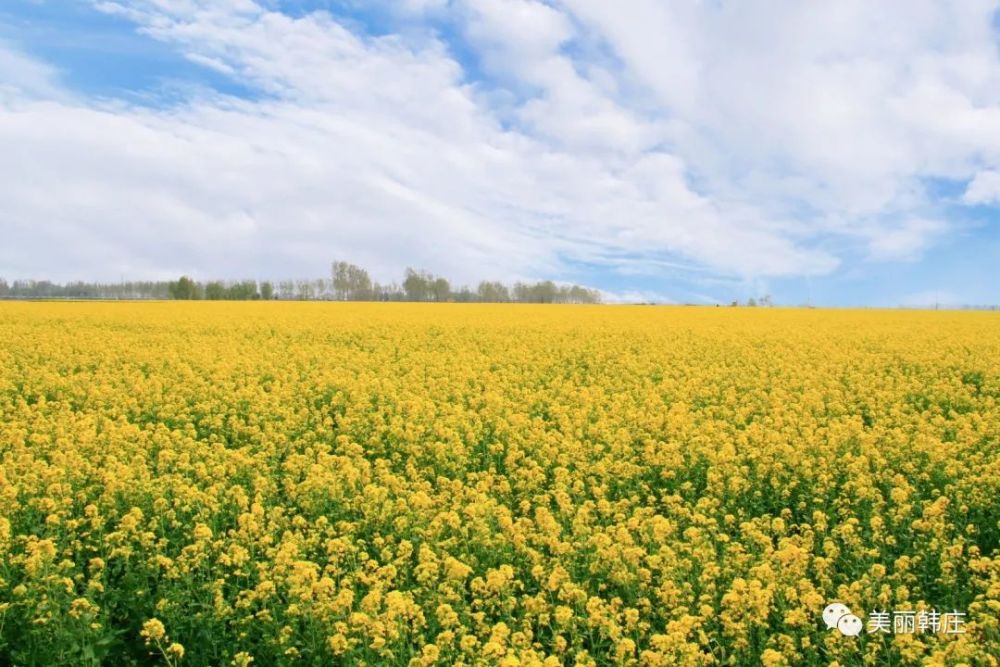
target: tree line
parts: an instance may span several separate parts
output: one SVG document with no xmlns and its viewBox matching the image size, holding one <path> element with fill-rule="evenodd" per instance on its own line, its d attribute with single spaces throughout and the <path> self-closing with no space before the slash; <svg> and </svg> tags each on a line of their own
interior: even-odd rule
<svg viewBox="0 0 1000 667">
<path fill-rule="evenodd" d="M 531 303 L 564 303 L 587 304 L 601 302 L 599 291 L 576 285 L 560 285 L 548 280 L 533 283 L 519 282 L 510 285 L 497 281 L 481 281 L 474 287 L 464 286 L 454 287 L 448 279 L 422 270 L 406 269 L 401 282 L 383 283 L 373 280 L 365 269 L 349 262 L 335 261 L 328 278 L 270 281 L 244 280 L 199 282 L 185 275 L 174 281 L 124 281 L 117 283 L 98 283 L 74 282 L 60 284 L 44 280 L 16 280 L 10 283 L 0 278 L 0 299 L 164 299 L 197 300 L 300 300 Z"/>
</svg>

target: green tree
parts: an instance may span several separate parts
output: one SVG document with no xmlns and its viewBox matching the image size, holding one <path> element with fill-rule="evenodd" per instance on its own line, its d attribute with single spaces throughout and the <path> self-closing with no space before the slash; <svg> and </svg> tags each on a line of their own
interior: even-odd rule
<svg viewBox="0 0 1000 667">
<path fill-rule="evenodd" d="M 433 279 L 430 275 L 422 271 L 418 272 L 411 268 L 407 268 L 404 275 L 403 288 L 405 292 L 407 300 L 414 301 L 422 301 L 426 300 L 430 291 L 430 284 Z"/>
<path fill-rule="evenodd" d="M 442 302 L 447 301 L 451 294 L 451 290 L 449 281 L 439 276 L 430 283 L 430 291 L 432 296 L 435 301 Z"/>
<path fill-rule="evenodd" d="M 170 283 L 168 290 L 171 298 L 181 300 L 193 300 L 198 298 L 198 287 L 197 283 L 187 276 L 182 276 L 176 281 Z"/>
<path fill-rule="evenodd" d="M 350 289 L 349 267 L 351 266 L 348 262 L 340 261 L 335 261 L 332 265 L 332 283 L 335 300 L 347 300 Z"/>
<path fill-rule="evenodd" d="M 507 286 L 500 282 L 481 281 L 479 284 L 476 292 L 478 300 L 485 302 L 505 302 L 510 300 L 510 294 Z"/>
<path fill-rule="evenodd" d="M 244 281 L 235 282 L 229 285 L 226 291 L 226 298 L 233 300 L 254 300 L 259 298 L 256 281 L 252 280 L 242 280 Z"/>
<path fill-rule="evenodd" d="M 221 281 L 211 281 L 206 283 L 204 288 L 205 300 L 222 300 L 226 298 L 227 292 L 225 284 Z"/>
</svg>

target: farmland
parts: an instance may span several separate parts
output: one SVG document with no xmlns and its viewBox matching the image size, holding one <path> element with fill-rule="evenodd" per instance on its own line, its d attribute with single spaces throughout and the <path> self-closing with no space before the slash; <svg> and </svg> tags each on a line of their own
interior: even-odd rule
<svg viewBox="0 0 1000 667">
<path fill-rule="evenodd" d="M 313 665 L 709 665 L 998 664 L 1000 641 L 1000 320 L 996 313 L 594 306 L 175 302 L 167 303 L 0 303 L 0 664 Z M 865 621 L 873 610 L 964 612 L 963 632 L 865 633 L 856 638 L 826 629 L 820 614 L 830 601 L 842 602 Z"/>
</svg>

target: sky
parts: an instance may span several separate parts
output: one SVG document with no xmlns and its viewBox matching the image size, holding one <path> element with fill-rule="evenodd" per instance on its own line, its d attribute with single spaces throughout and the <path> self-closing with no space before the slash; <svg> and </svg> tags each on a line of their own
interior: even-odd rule
<svg viewBox="0 0 1000 667">
<path fill-rule="evenodd" d="M 625 0 L 5 0 L 0 6 L 0 277 L 68 280 L 299 278 L 324 276 L 335 258 L 365 266 L 377 280 L 398 280 L 408 265 L 448 277 L 454 284 L 545 279 L 600 288 L 608 300 L 712 304 L 770 295 L 777 304 L 831 306 L 922 306 L 1000 303 L 1000 5 L 997 1 L 752 2 Z"/>
</svg>

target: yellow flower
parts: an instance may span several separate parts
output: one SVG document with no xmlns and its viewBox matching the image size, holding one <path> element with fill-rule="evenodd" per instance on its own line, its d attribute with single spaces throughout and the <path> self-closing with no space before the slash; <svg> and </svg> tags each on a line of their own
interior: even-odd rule
<svg viewBox="0 0 1000 667">
<path fill-rule="evenodd" d="M 436 613 L 438 620 L 442 627 L 446 628 L 455 627 L 460 622 L 457 613 L 452 608 L 450 604 L 442 604 L 437 607 Z"/>
<path fill-rule="evenodd" d="M 332 652 L 336 655 L 340 655 L 349 649 L 349 643 L 346 637 L 343 634 L 339 633 L 329 637 L 328 644 Z"/>
<path fill-rule="evenodd" d="M 778 667 L 789 664 L 780 652 L 769 648 L 764 650 L 761 656 L 761 664 L 765 667 Z"/>
<path fill-rule="evenodd" d="M 636 644 L 632 639 L 626 638 L 619 641 L 616 646 L 616 654 L 620 657 L 624 657 L 634 655 L 636 648 Z"/>
<path fill-rule="evenodd" d="M 206 525 L 202 523 L 198 523 L 194 528 L 192 532 L 194 539 L 201 541 L 206 541 L 212 539 L 213 533 L 211 529 Z"/>
<path fill-rule="evenodd" d="M 555 621 L 559 625 L 565 625 L 573 618 L 573 611 L 569 607 L 563 606 L 559 606 L 555 609 L 554 616 Z"/>
<path fill-rule="evenodd" d="M 232 658 L 231 664 L 234 667 L 248 667 L 255 660 L 248 652 L 240 651 Z"/>
<path fill-rule="evenodd" d="M 151 618 L 144 623 L 141 630 L 140 635 L 145 639 L 147 643 L 162 641 L 166 635 L 165 628 L 162 622 L 155 618 Z"/>
<path fill-rule="evenodd" d="M 0 626 L 26 639 L 22 663 L 49 664 L 65 649 L 55 628 L 101 637 L 108 632 L 107 608 L 139 620 L 148 652 L 171 664 L 225 650 L 235 664 L 249 664 L 262 632 L 273 640 L 267 655 L 396 666 L 446 664 L 691 666 L 796 664 L 817 653 L 845 665 L 856 658 L 858 643 L 821 624 L 824 606 L 838 600 L 864 619 L 870 609 L 943 609 L 940 590 L 967 603 L 965 635 L 922 633 L 864 645 L 875 663 L 990 664 L 999 655 L 1000 563 L 986 548 L 1000 490 L 1000 453 L 985 445 L 996 440 L 999 330 L 996 313 L 797 309 L 604 307 L 348 303 L 19 303 L 0 300 Z"/>
</svg>

